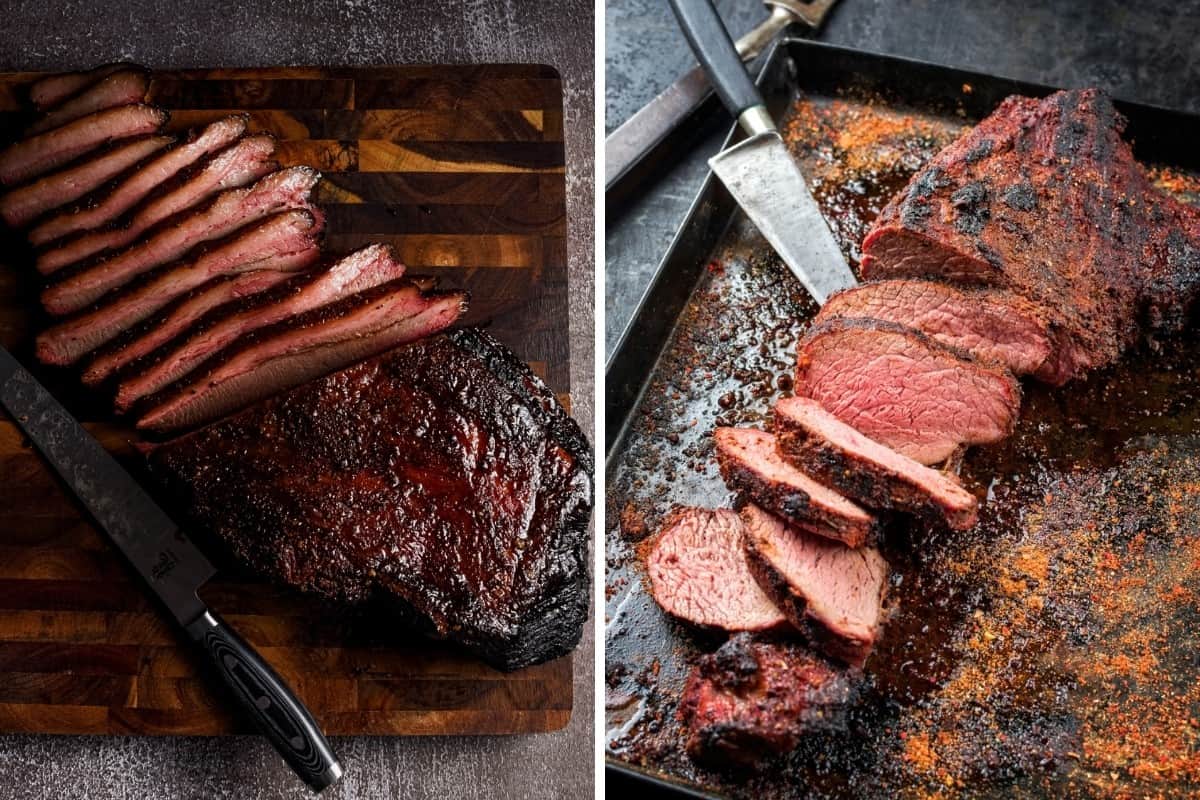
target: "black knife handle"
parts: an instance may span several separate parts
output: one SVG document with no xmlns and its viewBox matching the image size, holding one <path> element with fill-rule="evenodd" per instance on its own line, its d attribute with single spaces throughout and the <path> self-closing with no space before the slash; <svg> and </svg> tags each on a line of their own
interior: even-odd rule
<svg viewBox="0 0 1200 800">
<path fill-rule="evenodd" d="M 207 611 L 187 627 L 188 632 L 208 655 L 218 674 L 228 686 L 247 714 L 292 768 L 317 793 L 335 782 L 342 776 L 342 769 L 319 727 L 308 711 L 277 674 L 242 638 L 213 612 Z"/>
<path fill-rule="evenodd" d="M 748 108 L 763 105 L 763 100 L 740 57 L 731 38 L 711 0 L 669 0 L 686 37 L 725 106 L 737 117 Z"/>
</svg>

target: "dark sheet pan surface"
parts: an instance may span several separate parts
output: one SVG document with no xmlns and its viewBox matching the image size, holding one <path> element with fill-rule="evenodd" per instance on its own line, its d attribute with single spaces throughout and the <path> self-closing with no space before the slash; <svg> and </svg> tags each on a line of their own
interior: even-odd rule
<svg viewBox="0 0 1200 800">
<path fill-rule="evenodd" d="M 1200 588 L 1200 439 L 1192 437 L 1200 407 L 1200 343 L 1192 330 L 1176 341 L 1148 343 L 1115 368 L 1059 391 L 1026 384 L 1021 424 L 1008 443 L 969 453 L 962 476 L 984 501 L 981 525 L 965 536 L 897 524 L 883 546 L 893 569 L 885 637 L 866 668 L 859 700 L 840 729 L 810 737 L 799 751 L 748 777 L 700 770 L 682 752 L 675 714 L 681 684 L 695 658 L 723 641 L 667 619 L 645 592 L 639 546 L 673 504 L 728 506 L 733 501 L 712 463 L 710 432 L 719 424 L 760 424 L 774 399 L 787 392 L 796 338 L 815 309 L 717 183 L 708 181 L 608 367 L 606 405 L 608 430 L 606 703 L 609 764 L 709 792 L 740 797 L 893 796 L 1188 796 L 1200 789 L 1200 693 L 1197 689 Z M 878 209 L 920 164 L 1010 93 L 1045 94 L 1049 88 L 791 40 L 778 49 L 763 75 L 764 90 L 850 258 L 857 264 L 857 243 Z M 1200 199 L 1197 155 L 1188 142 L 1200 141 L 1200 120 L 1157 109 L 1122 104 L 1136 152 L 1162 186 L 1191 201 Z"/>
</svg>

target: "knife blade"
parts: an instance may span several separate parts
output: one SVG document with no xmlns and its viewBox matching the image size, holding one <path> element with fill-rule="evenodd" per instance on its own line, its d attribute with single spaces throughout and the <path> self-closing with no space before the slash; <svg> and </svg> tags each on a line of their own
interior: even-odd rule
<svg viewBox="0 0 1200 800">
<path fill-rule="evenodd" d="M 658 148 L 712 97 L 712 86 L 701 66 L 697 65 L 686 72 L 605 138 L 605 194 L 616 192 L 618 184 L 626 183 L 643 159 Z M 811 31 L 818 30 L 836 0 L 763 0 L 770 10 L 768 18 L 736 41 L 736 49 L 745 63 L 756 59 L 786 26 L 792 23 L 802 23 Z"/>
<path fill-rule="evenodd" d="M 216 672 L 254 722 L 301 778 L 317 792 L 340 779 L 343 770 L 311 715 L 264 660 L 199 599 L 198 590 L 217 570 L 138 483 L 4 347 L 0 347 L 0 404 L 42 454 L 163 605 L 207 655 Z"/>
<path fill-rule="evenodd" d="M 854 286 L 857 282 L 809 189 L 807 182 L 787 149 L 753 81 L 749 77 L 720 18 L 710 0 L 671 0 L 671 5 L 688 40 L 726 107 L 732 112 L 750 137 L 709 159 L 710 166 L 776 252 L 819 304 L 823 304 L 833 292 Z"/>
</svg>

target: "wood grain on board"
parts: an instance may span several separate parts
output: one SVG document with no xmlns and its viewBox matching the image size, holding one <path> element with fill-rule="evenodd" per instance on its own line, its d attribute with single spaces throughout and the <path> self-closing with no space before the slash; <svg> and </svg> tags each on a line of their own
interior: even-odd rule
<svg viewBox="0 0 1200 800">
<path fill-rule="evenodd" d="M 561 80 L 552 69 L 535 65 L 487 65 L 328 69 L 195 70 L 155 74 L 150 100 L 172 110 L 171 130 L 196 127 L 235 111 L 249 111 L 252 129 L 278 136 L 281 163 L 315 165 L 325 174 L 316 196 L 328 213 L 327 258 L 379 241 L 391 243 L 413 272 L 438 276 L 443 285 L 469 289 L 473 302 L 465 324 L 483 325 L 531 364 L 565 403 L 569 402 L 565 179 Z M 248 731 L 200 670 L 189 644 L 159 613 L 125 564 L 8 419 L 0 415 L 0 732 L 214 735 Z M 262 583 L 214 552 L 221 573 L 201 595 L 285 677 L 330 734 L 487 734 L 552 730 L 566 725 L 572 706 L 571 657 L 504 674 L 453 648 L 396 631 L 378 611 L 347 615 L 292 591 Z M 10 240 L 0 252 L 0 341 L 31 367 L 30 338 L 41 325 L 29 256 Z M 110 450 L 137 472 L 133 431 L 108 415 L 103 403 L 81 391 L 71 374 L 36 368 L 36 373 Z M 21 93 L 31 74 L 0 74 L 0 138 L 11 139 L 28 120 Z"/>
</svg>

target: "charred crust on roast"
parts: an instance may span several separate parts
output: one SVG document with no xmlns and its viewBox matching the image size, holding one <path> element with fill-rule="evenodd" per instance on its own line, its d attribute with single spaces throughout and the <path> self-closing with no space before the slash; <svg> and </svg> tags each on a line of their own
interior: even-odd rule
<svg viewBox="0 0 1200 800">
<path fill-rule="evenodd" d="M 1037 207 L 1037 195 L 1035 189 L 1030 183 L 1023 181 L 1007 188 L 1002 195 L 1002 201 L 1009 207 L 1015 210 L 1027 212 L 1032 211 Z"/>
</svg>

